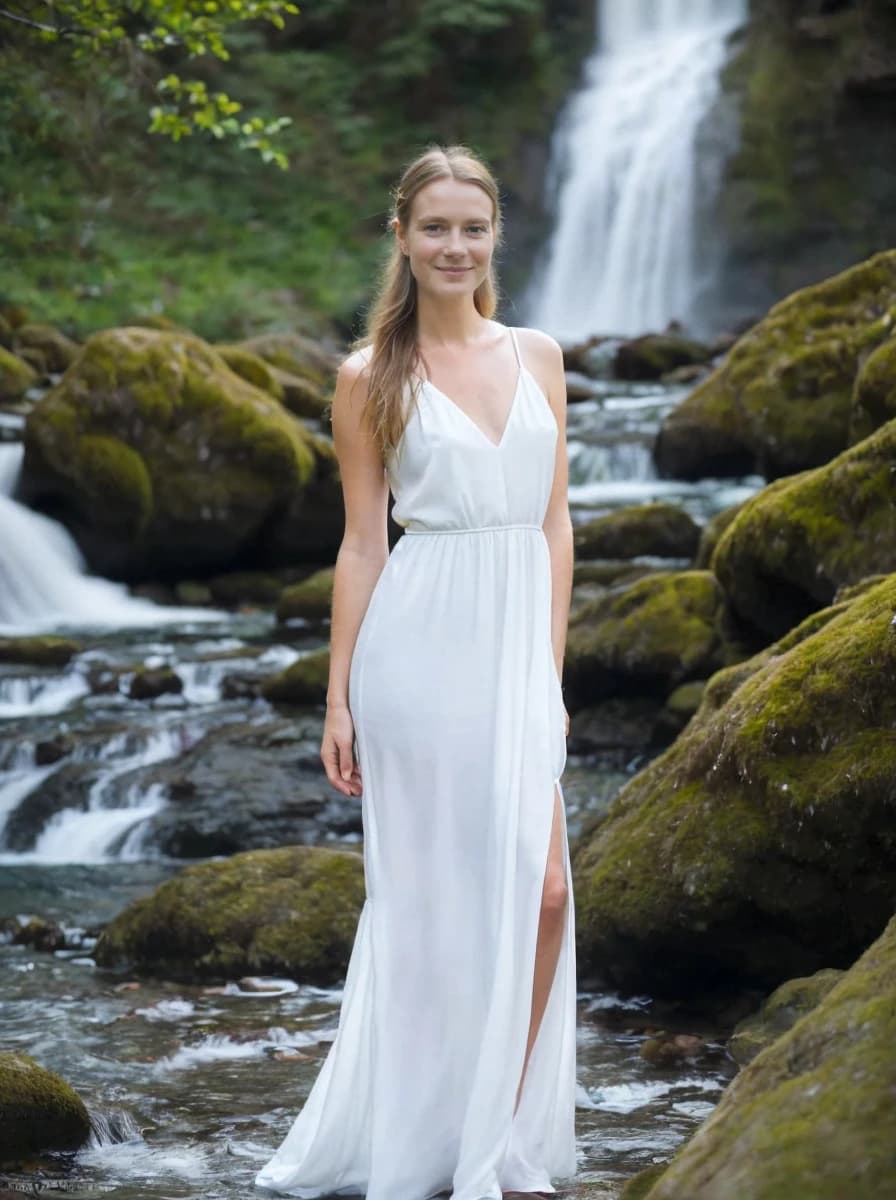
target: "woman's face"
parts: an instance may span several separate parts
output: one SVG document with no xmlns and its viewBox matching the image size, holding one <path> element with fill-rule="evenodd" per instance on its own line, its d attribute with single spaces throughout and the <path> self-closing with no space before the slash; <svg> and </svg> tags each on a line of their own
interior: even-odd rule
<svg viewBox="0 0 896 1200">
<path fill-rule="evenodd" d="M 407 228 L 403 229 L 396 221 L 394 228 L 400 247 L 410 260 L 410 268 L 419 288 L 442 297 L 474 292 L 487 276 L 494 247 L 492 203 L 485 191 L 475 184 L 445 178 L 431 181 L 414 196 Z"/>
</svg>

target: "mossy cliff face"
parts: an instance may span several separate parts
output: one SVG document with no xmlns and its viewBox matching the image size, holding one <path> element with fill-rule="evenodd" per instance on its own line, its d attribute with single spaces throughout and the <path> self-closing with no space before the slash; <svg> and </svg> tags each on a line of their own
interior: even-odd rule
<svg viewBox="0 0 896 1200">
<path fill-rule="evenodd" d="M 649 576 L 583 605 L 570 617 L 563 678 L 579 704 L 622 692 L 666 694 L 684 680 L 704 678 L 728 660 L 728 648 L 725 641 L 725 599 L 715 577 L 709 572 L 688 571 Z"/>
<path fill-rule="evenodd" d="M 711 679 L 700 710 L 672 747 L 627 784 L 594 834 L 577 848 L 573 858 L 581 964 L 620 985 L 674 993 L 717 981 L 775 986 L 786 978 L 848 963 L 879 931 L 892 910 L 896 872 L 896 628 L 896 576 L 891 576 L 788 650 L 771 656 L 716 707 Z"/>
<path fill-rule="evenodd" d="M 896 1140 L 892 1134 L 896 1085 L 896 918 L 814 1009 L 759 1054 L 728 1086 L 718 1107 L 675 1158 L 644 1200 L 786 1200 L 879 1200 L 892 1195 L 896 1173 Z"/>
<path fill-rule="evenodd" d="M 774 306 L 765 318 L 735 344 L 724 363 L 666 418 L 656 441 L 655 457 L 662 474 L 693 479 L 705 475 L 738 475 L 752 470 L 771 478 L 822 465 L 849 445 L 853 387 L 864 358 L 891 336 L 896 320 L 896 251 L 888 251 L 819 284 L 796 292 Z"/>
<path fill-rule="evenodd" d="M 0 1052 L 0 1165 L 13 1162 L 42 1150 L 71 1150 L 81 1146 L 90 1134 L 89 1116 L 82 1100 L 64 1079 L 41 1066 L 26 1054 L 14 1052 Z"/>
<path fill-rule="evenodd" d="M 177 979 L 231 978 L 249 972 L 283 973 L 298 980 L 322 984 L 336 982 L 344 975 L 364 897 L 363 858 L 356 853 L 301 846 L 238 853 L 224 861 L 213 861 L 186 868 L 150 895 L 129 905 L 101 934 L 93 956 L 99 966 L 125 965 L 142 973 Z"/>
<path fill-rule="evenodd" d="M 738 133 L 723 181 L 719 202 L 709 219 L 729 249 L 712 315 L 730 320 L 756 314 L 780 296 L 825 277 L 882 248 L 896 246 L 896 160 L 892 152 L 893 90 L 896 85 L 896 11 L 890 0 L 751 0 L 749 18 L 721 80 L 723 106 L 737 110 Z"/>
<path fill-rule="evenodd" d="M 831 602 L 838 589 L 872 575 L 896 571 L 896 421 L 892 421 L 867 439 L 838 456 L 827 466 L 776 481 L 748 501 L 722 535 L 710 562 L 726 593 L 731 607 L 750 626 L 774 637 L 781 634 L 811 611 Z"/>
<path fill-rule="evenodd" d="M 62 379 L 36 407 L 27 420 L 22 488 L 26 500 L 67 519 L 96 570 L 128 578 L 226 567 L 243 556 L 265 559 L 275 541 L 290 546 L 293 559 L 319 539 L 309 512 L 309 496 L 317 487 L 333 485 L 334 461 L 322 439 L 311 434 L 275 400 L 233 373 L 212 349 L 193 335 L 134 327 L 103 331 L 90 338 Z"/>
</svg>

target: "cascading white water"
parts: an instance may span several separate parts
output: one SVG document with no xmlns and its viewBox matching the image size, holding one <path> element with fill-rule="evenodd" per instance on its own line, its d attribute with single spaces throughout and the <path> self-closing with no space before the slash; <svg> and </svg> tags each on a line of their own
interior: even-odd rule
<svg viewBox="0 0 896 1200">
<path fill-rule="evenodd" d="M 18 633 L 56 627 L 63 624 L 122 627 L 152 626 L 172 621 L 220 619 L 224 614 L 207 610 L 162 607 L 129 595 L 124 585 L 85 574 L 85 563 L 77 545 L 62 525 L 12 500 L 21 466 L 23 447 L 19 444 L 0 444 L 0 633 Z"/>
<path fill-rule="evenodd" d="M 567 342 L 597 333 L 630 335 L 664 328 L 672 319 L 693 322 L 695 298 L 710 265 L 694 220 L 706 183 L 699 178 L 697 139 L 700 124 L 718 94 L 719 73 L 724 62 L 728 35 L 747 18 L 747 0 L 598 0 L 598 47 L 585 67 L 586 85 L 569 103 L 552 145 L 548 190 L 554 197 L 555 227 L 543 268 L 537 270 L 522 303 L 529 321 Z"/>
</svg>

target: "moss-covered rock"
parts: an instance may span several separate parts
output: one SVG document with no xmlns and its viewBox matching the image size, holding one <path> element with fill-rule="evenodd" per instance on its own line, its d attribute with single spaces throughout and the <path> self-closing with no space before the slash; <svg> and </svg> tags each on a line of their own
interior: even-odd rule
<svg viewBox="0 0 896 1200">
<path fill-rule="evenodd" d="M 708 569 L 716 546 L 722 534 L 731 523 L 742 507 L 742 502 L 722 510 L 709 519 L 701 531 L 698 547 L 694 561 L 694 567 L 701 570 Z"/>
<path fill-rule="evenodd" d="M 277 603 L 277 620 L 284 623 L 296 619 L 316 621 L 330 617 L 335 568 L 323 568 L 305 579 L 292 585 L 283 591 Z"/>
<path fill-rule="evenodd" d="M 774 1040 L 793 1026 L 797 1020 L 815 1008 L 844 974 L 843 970 L 824 969 L 810 976 L 789 980 L 776 989 L 763 1004 L 758 1012 L 739 1022 L 728 1040 L 727 1049 L 738 1064 L 745 1065 Z"/>
<path fill-rule="evenodd" d="M 856 379 L 852 396 L 849 435 L 851 444 L 860 441 L 885 424 L 896 419 L 896 337 L 891 326 L 890 337 L 873 351 L 864 363 Z"/>
<path fill-rule="evenodd" d="M 156 668 L 140 668 L 134 673 L 129 686 L 129 695 L 132 699 L 143 700 L 153 699 L 165 694 L 181 694 L 184 686 L 182 679 L 173 668 L 164 666 Z"/>
<path fill-rule="evenodd" d="M 790 648 L 769 657 L 717 706 L 711 678 L 701 708 L 676 743 L 625 786 L 594 836 L 579 847 L 573 861 L 581 965 L 625 986 L 691 994 L 696 986 L 747 981 L 767 988 L 798 974 L 844 965 L 877 933 L 891 912 L 896 878 L 896 842 L 891 835 L 896 805 L 896 580 L 896 575 L 852 602 Z"/>
<path fill-rule="evenodd" d="M 574 531 L 576 553 L 580 558 L 629 559 L 641 556 L 652 556 L 691 559 L 696 551 L 700 534 L 699 528 L 689 515 L 674 505 L 661 502 L 626 507 L 577 526 Z"/>
<path fill-rule="evenodd" d="M 50 667 L 61 667 L 67 665 L 75 655 L 81 652 L 82 646 L 74 640 L 54 635 L 39 635 L 37 636 L 11 637 L 0 638 L 0 662 L 25 664 Z"/>
<path fill-rule="evenodd" d="M 40 1151 L 73 1150 L 84 1144 L 90 1135 L 90 1119 L 84 1103 L 71 1086 L 58 1075 L 42 1067 L 28 1054 L 0 1050 L 0 1165 L 11 1163 Z"/>
<path fill-rule="evenodd" d="M 888 337 L 896 316 L 896 251 L 886 251 L 821 283 L 798 291 L 772 307 L 767 316 L 737 342 L 723 364 L 665 419 L 655 445 L 655 458 L 662 475 L 694 479 L 706 475 L 739 475 L 755 470 L 771 479 L 822 465 L 847 447 L 854 383 L 864 357 Z"/>
<path fill-rule="evenodd" d="M 291 416 L 277 401 L 234 374 L 207 344 L 188 334 L 129 327 L 98 332 L 89 339 L 58 385 L 41 400 L 27 419 L 22 487 L 25 499 L 67 520 L 96 570 L 131 579 L 224 567 L 244 556 L 266 561 L 295 561 L 308 547 L 333 546 L 332 521 L 327 518 L 325 532 L 315 528 L 314 490 L 323 489 L 323 510 L 331 506 L 336 473 L 333 449 Z"/>
<path fill-rule="evenodd" d="M 838 588 L 877 573 L 885 574 L 896 570 L 896 420 L 821 468 L 775 481 L 747 502 L 719 540 L 711 562 L 735 612 L 752 627 L 774 637 L 781 634 L 810 612 L 831 602 Z"/>
<path fill-rule="evenodd" d="M 283 389 L 275 377 L 273 369 L 259 356 L 240 346 L 218 344 L 213 347 L 235 374 L 279 401 L 283 400 Z"/>
<path fill-rule="evenodd" d="M 149 896 L 133 902 L 103 930 L 93 953 L 99 967 L 125 966 L 141 973 L 176 979 L 234 978 L 246 973 L 266 972 L 284 974 L 303 982 L 329 984 L 343 978 L 364 897 L 363 857 L 357 853 L 302 846 L 239 853 L 223 861 L 210 861 L 184 869 Z"/>
<path fill-rule="evenodd" d="M 688 571 L 648 576 L 621 590 L 615 590 L 585 604 L 570 616 L 563 677 L 578 706 L 620 692 L 667 695 L 676 685 L 689 679 L 702 679 L 729 660 L 724 596 L 715 577 L 709 572 Z"/>
<path fill-rule="evenodd" d="M 703 344 L 674 333 L 644 335 L 620 344 L 614 358 L 614 373 L 617 378 L 629 380 L 656 380 L 679 367 L 705 363 L 710 357 L 710 349 Z"/>
<path fill-rule="evenodd" d="M 38 382 L 39 374 L 33 367 L 21 358 L 0 345 L 0 402 L 17 400 L 31 387 Z"/>
<path fill-rule="evenodd" d="M 294 706 L 325 703 L 329 677 L 329 647 L 324 648 L 304 654 L 286 669 L 266 681 L 262 687 L 262 695 L 271 703 Z"/>
<path fill-rule="evenodd" d="M 728 1086 L 717 1108 L 674 1159 L 644 1200 L 780 1200 L 792 1197 L 802 1200 L 878 1200 L 892 1194 L 896 1171 L 896 1141 L 893 1136 L 893 1106 L 896 1093 L 896 918 L 815 1008 L 760 1053 Z"/>
<path fill-rule="evenodd" d="M 78 344 L 54 327 L 46 324 L 38 323 L 25 323 L 17 329 L 15 335 L 15 344 L 18 352 L 27 349 L 39 351 L 45 364 L 47 371 L 54 373 L 64 372 L 74 360 L 79 350 Z"/>
</svg>

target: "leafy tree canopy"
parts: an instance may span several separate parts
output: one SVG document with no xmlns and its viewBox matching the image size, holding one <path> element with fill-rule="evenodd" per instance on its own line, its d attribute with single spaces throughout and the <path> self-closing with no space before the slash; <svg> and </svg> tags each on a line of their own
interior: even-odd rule
<svg viewBox="0 0 896 1200">
<path fill-rule="evenodd" d="M 73 56 L 80 59 L 119 54 L 135 66 L 134 59 L 149 61 L 149 55 L 164 61 L 173 54 L 195 59 L 209 54 L 225 62 L 230 56 L 225 39 L 234 26 L 250 21 L 265 21 L 282 30 L 286 14 L 296 14 L 300 9 L 290 0 L 18 0 L 4 0 L 0 5 L 0 21 L 14 26 L 38 42 L 69 45 Z M 285 169 L 289 161 L 277 141 L 277 133 L 291 121 L 288 117 L 242 116 L 242 105 L 222 91 L 209 91 L 205 83 L 168 71 L 154 84 L 159 102 L 151 106 L 149 131 L 177 140 L 198 132 L 216 138 L 235 137 L 241 147 L 258 152 L 263 160 Z"/>
</svg>

